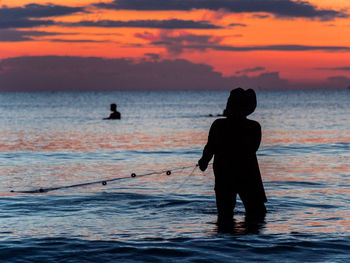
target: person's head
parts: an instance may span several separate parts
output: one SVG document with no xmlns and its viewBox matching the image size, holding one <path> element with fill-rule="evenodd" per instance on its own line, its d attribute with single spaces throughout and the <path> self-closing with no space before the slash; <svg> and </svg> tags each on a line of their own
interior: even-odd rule
<svg viewBox="0 0 350 263">
<path fill-rule="evenodd" d="M 117 105 L 114 103 L 110 105 L 110 110 L 112 111 L 116 111 L 117 109 Z"/>
<path fill-rule="evenodd" d="M 251 89 L 245 90 L 241 88 L 236 88 L 231 91 L 228 99 L 226 108 L 225 110 L 226 116 L 233 117 L 245 117 L 254 112 L 255 109 L 257 104 L 255 91 Z"/>
</svg>

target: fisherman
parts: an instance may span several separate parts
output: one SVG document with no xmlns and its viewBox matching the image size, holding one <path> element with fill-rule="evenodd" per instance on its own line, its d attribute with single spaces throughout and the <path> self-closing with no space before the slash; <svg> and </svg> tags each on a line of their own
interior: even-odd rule
<svg viewBox="0 0 350 263">
<path fill-rule="evenodd" d="M 259 169 L 256 153 L 259 147 L 261 139 L 261 128 L 259 123 L 246 118 L 249 114 L 253 113 L 256 107 L 256 95 L 253 89 L 245 90 L 238 88 L 231 91 L 225 111 L 225 118 L 220 118 L 214 121 L 210 129 L 207 143 L 203 150 L 203 154 L 198 163 L 200 170 L 205 171 L 211 159 L 214 155 L 214 162 L 213 166 L 215 178 L 215 184 L 216 202 L 218 214 L 218 224 L 232 221 L 233 217 L 233 212 L 236 202 L 236 196 L 239 195 L 244 205 L 247 216 L 254 216 L 263 217 L 266 212 L 265 203 L 267 201 Z"/>
<path fill-rule="evenodd" d="M 113 104 L 110 104 L 110 109 L 112 112 L 108 118 L 104 118 L 104 120 L 113 119 L 121 119 L 121 115 L 120 112 L 117 111 L 117 106 L 114 102 Z"/>
</svg>

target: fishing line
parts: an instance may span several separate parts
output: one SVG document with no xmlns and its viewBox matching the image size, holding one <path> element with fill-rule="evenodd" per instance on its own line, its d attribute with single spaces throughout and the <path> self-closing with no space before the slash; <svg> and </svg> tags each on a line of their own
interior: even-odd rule
<svg viewBox="0 0 350 263">
<path fill-rule="evenodd" d="M 197 169 L 198 165 L 196 165 L 191 172 L 185 179 L 178 187 L 176 187 L 175 191 L 178 190 L 183 187 L 184 183 L 185 184 L 195 171 Z"/>
<path fill-rule="evenodd" d="M 192 173 L 188 174 L 181 184 L 172 191 L 176 191 L 183 187 L 185 184 L 193 174 L 195 171 L 199 166 L 198 163 L 191 172 Z M 214 163 L 209 163 L 208 166 L 212 165 Z"/>
<path fill-rule="evenodd" d="M 80 187 L 97 184 L 107 185 L 108 182 L 118 181 L 121 180 L 130 179 L 130 176 L 126 177 L 120 177 L 101 180 L 83 183 L 69 185 L 63 186 L 52 187 L 44 188 L 40 188 L 31 190 L 17 191 L 12 190 L 9 192 L 18 193 L 44 193 L 57 190 L 71 188 Z M 190 166 L 178 167 L 166 170 L 157 171 L 141 174 L 131 173 L 131 178 L 140 177 L 145 177 L 145 176 L 165 174 L 169 176 L 171 175 L 172 171 L 183 170 L 188 169 L 193 167 L 193 165 Z M 197 163 L 194 168 L 188 177 L 194 172 L 198 165 Z"/>
</svg>

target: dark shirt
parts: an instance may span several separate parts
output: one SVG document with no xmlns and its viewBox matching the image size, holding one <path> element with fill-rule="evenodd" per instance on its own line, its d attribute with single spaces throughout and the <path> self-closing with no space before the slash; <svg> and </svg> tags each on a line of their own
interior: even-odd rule
<svg viewBox="0 0 350 263">
<path fill-rule="evenodd" d="M 112 112 L 109 117 L 108 119 L 121 119 L 121 115 L 117 110 L 116 112 Z"/>
<path fill-rule="evenodd" d="M 214 154 L 214 163 L 213 165 L 215 177 L 215 185 L 216 189 L 221 188 L 230 188 L 237 192 L 244 192 L 265 202 L 267 201 L 263 186 L 256 155 L 258 149 L 261 141 L 261 128 L 258 122 L 244 118 L 222 118 L 214 121 L 210 129 L 207 143 L 203 151 L 203 155 L 200 163 L 208 164 Z"/>
</svg>

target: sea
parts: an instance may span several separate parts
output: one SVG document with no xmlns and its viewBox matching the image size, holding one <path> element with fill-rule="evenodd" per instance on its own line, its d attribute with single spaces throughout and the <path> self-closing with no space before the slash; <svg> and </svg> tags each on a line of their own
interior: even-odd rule
<svg viewBox="0 0 350 263">
<path fill-rule="evenodd" d="M 249 118 L 258 121 L 262 128 L 262 140 L 257 156 L 268 200 L 266 218 L 258 222 L 247 222 L 242 202 L 238 198 L 232 228 L 223 231 L 216 224 L 217 218 L 212 165 L 204 173 L 195 167 L 206 143 L 210 125 L 224 110 L 229 93 L 225 91 L 124 91 L 100 92 L 1 92 L 0 100 L 0 262 L 240 262 L 350 262 L 350 90 L 307 90 L 256 91 L 258 102 L 256 110 Z M 102 120 L 110 114 L 109 107 L 111 103 L 116 103 L 121 114 L 121 120 Z"/>
</svg>

